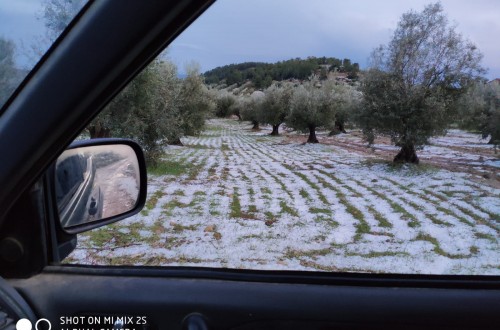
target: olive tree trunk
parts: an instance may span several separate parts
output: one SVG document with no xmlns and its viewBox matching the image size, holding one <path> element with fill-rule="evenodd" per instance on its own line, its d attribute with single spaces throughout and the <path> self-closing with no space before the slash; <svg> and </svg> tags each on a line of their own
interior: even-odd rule
<svg viewBox="0 0 500 330">
<path fill-rule="evenodd" d="M 334 129 L 329 133 L 329 136 L 333 136 L 342 133 L 346 133 L 345 129 L 344 124 L 343 122 L 339 121 L 336 120 L 334 125 Z"/>
<path fill-rule="evenodd" d="M 309 125 L 309 136 L 307 142 L 308 143 L 319 143 L 318 138 L 317 140 L 315 129 L 317 128 L 313 125 Z"/>
<path fill-rule="evenodd" d="M 91 139 L 100 138 L 109 138 L 111 135 L 110 129 L 98 124 L 87 127 Z"/>
<path fill-rule="evenodd" d="M 272 125 L 273 129 L 271 133 L 269 134 L 273 136 L 278 136 L 279 134 L 279 128 L 280 124 L 276 125 Z"/>
<path fill-rule="evenodd" d="M 394 161 L 396 163 L 409 163 L 418 164 L 419 162 L 419 158 L 418 158 L 413 144 L 409 143 L 410 144 L 404 144 L 398 154 L 395 156 Z"/>
<path fill-rule="evenodd" d="M 171 145 L 184 146 L 179 137 L 175 139 L 170 142 L 169 140 L 168 144 Z"/>
<path fill-rule="evenodd" d="M 252 122 L 253 125 L 252 130 L 260 130 L 259 122 L 254 120 Z"/>
</svg>

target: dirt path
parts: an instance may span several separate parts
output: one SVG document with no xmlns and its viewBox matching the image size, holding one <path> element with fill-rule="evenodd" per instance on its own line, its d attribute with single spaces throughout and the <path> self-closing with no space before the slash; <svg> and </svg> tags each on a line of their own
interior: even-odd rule
<svg viewBox="0 0 500 330">
<path fill-rule="evenodd" d="M 96 174 L 95 185 L 100 187 L 104 197 L 103 210 L 103 218 L 109 217 L 123 213 L 131 209 L 135 204 L 138 194 L 138 188 L 136 182 L 135 174 L 128 169 L 130 165 L 126 159 L 122 159 L 109 165 L 96 170 Z"/>
</svg>

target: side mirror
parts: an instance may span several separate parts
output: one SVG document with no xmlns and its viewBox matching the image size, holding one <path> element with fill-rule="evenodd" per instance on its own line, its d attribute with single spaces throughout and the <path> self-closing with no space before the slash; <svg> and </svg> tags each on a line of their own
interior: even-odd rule
<svg viewBox="0 0 500 330">
<path fill-rule="evenodd" d="M 117 139 L 94 139 L 92 140 L 75 142 L 59 156 L 54 167 L 53 184 L 54 198 L 61 226 L 66 233 L 74 234 L 86 231 L 123 219 L 139 212 L 144 205 L 146 197 L 147 177 L 143 153 L 141 148 L 133 141 Z"/>
</svg>

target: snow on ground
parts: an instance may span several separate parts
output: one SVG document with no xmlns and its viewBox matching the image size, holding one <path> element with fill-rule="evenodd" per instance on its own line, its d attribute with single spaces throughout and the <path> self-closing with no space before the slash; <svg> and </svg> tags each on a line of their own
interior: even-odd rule
<svg viewBox="0 0 500 330">
<path fill-rule="evenodd" d="M 395 273 L 458 274 L 500 274 L 500 190 L 479 183 L 468 173 L 452 172 L 434 167 L 394 166 L 373 156 L 362 155 L 337 145 L 291 143 L 283 137 L 268 137 L 269 131 L 251 132 L 248 125 L 231 120 L 211 120 L 202 136 L 183 139 L 184 148 L 165 148 L 165 175 L 149 176 L 147 205 L 141 213 L 124 221 L 80 235 L 78 246 L 68 260 L 73 263 L 96 264 L 172 265 L 262 269 L 341 271 Z M 483 143 L 474 135 L 453 130 L 449 145 L 458 146 Z M 447 138 L 433 139 L 433 145 L 424 149 L 426 155 L 446 153 Z M 353 139 L 347 134 L 342 134 L 344 139 Z M 470 159 L 480 159 L 473 154 Z"/>
</svg>

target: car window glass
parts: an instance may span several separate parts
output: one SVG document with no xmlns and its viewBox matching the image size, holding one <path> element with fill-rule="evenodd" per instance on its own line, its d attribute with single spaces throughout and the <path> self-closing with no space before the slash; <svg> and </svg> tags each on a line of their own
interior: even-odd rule
<svg viewBox="0 0 500 330">
<path fill-rule="evenodd" d="M 4 105 L 13 92 L 55 40 L 87 1 L 81 0 L 22 0 L 16 1 L 0 0 L 0 108 Z"/>
<path fill-rule="evenodd" d="M 148 162 L 148 198 L 144 209 L 137 215 L 120 222 L 78 235 L 78 246 L 64 263 L 112 265 L 199 266 L 245 269 L 388 273 L 459 274 L 499 274 L 500 186 L 499 133 L 500 65 L 494 31 L 500 31 L 498 11 L 490 1 L 429 3 L 425 1 L 400 2 L 280 1 L 218 1 L 142 72 L 89 125 L 79 138 L 128 137 L 141 143 Z M 479 16 L 486 30 L 479 30 Z"/>
</svg>

